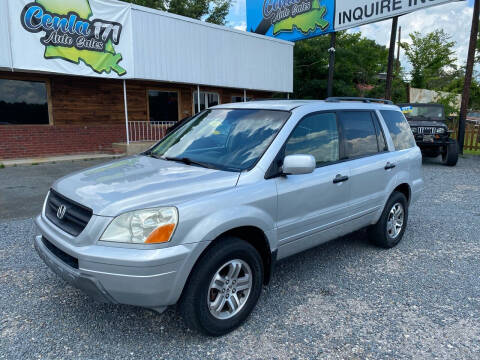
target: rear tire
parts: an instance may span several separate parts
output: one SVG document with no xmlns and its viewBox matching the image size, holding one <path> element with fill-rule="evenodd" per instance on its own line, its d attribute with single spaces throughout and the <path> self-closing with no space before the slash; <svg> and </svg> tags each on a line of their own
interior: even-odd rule
<svg viewBox="0 0 480 360">
<path fill-rule="evenodd" d="M 221 239 L 203 254 L 193 269 L 178 305 L 178 309 L 186 324 L 189 328 L 210 336 L 221 336 L 233 330 L 244 322 L 255 306 L 262 291 L 264 271 L 261 257 L 255 248 L 244 240 L 234 237 L 226 237 Z M 250 290 L 239 290 L 248 286 Z M 238 305 L 236 310 L 231 309 Z M 234 270 L 240 266 L 240 270 Z M 217 300 L 219 305 L 215 305 Z"/>
<path fill-rule="evenodd" d="M 378 222 L 370 228 L 368 230 L 368 234 L 371 241 L 377 246 L 385 248 L 391 248 L 397 245 L 402 239 L 407 225 L 408 217 L 408 203 L 404 194 L 396 191 L 390 196 Z"/>
<path fill-rule="evenodd" d="M 447 145 L 444 153 L 442 153 L 442 163 L 448 166 L 454 166 L 457 164 L 458 158 L 458 146 L 456 141 L 452 139 L 452 142 L 451 142 Z"/>
</svg>

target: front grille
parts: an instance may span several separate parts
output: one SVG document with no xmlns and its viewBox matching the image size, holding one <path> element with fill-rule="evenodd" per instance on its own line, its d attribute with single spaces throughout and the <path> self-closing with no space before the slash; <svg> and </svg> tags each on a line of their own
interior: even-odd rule
<svg viewBox="0 0 480 360">
<path fill-rule="evenodd" d="M 79 268 L 78 263 L 78 259 L 75 258 L 69 255 L 58 248 L 49 241 L 44 237 L 42 237 L 42 241 L 49 251 L 65 263 L 73 268 L 77 269 Z"/>
<path fill-rule="evenodd" d="M 50 192 L 45 209 L 45 214 L 48 219 L 64 231 L 74 236 L 78 236 L 81 233 L 88 223 L 92 215 L 92 210 L 66 198 L 53 190 L 50 190 Z M 61 205 L 65 205 L 66 209 L 64 216 L 60 219 L 57 215 L 58 210 Z"/>
<path fill-rule="evenodd" d="M 434 127 L 418 127 L 418 133 L 421 134 L 435 134 L 436 132 Z"/>
</svg>

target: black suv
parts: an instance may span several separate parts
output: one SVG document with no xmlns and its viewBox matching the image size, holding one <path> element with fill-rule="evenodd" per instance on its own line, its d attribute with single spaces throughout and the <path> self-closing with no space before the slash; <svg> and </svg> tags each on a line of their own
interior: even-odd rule
<svg viewBox="0 0 480 360">
<path fill-rule="evenodd" d="M 407 104 L 398 104 L 408 121 L 414 135 L 416 143 L 420 148 L 424 157 L 436 157 L 442 154 L 442 162 L 446 165 L 451 166 L 455 166 L 458 160 L 458 149 L 456 140 L 450 138 L 450 132 L 446 123 L 445 113 L 443 105 L 438 104 L 405 103 Z"/>
</svg>

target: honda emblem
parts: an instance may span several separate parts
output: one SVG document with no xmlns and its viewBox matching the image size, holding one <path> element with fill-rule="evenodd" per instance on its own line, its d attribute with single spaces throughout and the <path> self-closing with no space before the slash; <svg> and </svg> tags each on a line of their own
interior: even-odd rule
<svg viewBox="0 0 480 360">
<path fill-rule="evenodd" d="M 61 220 L 62 219 L 64 218 L 65 214 L 67 209 L 65 205 L 61 204 L 58 209 L 56 214 L 57 218 Z"/>
</svg>

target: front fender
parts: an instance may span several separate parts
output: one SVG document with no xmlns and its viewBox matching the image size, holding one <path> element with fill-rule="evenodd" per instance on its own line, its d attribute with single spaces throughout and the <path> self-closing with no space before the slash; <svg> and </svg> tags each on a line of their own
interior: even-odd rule
<svg viewBox="0 0 480 360">
<path fill-rule="evenodd" d="M 265 211 L 254 206 L 242 205 L 243 206 L 230 207 L 219 210 L 209 215 L 204 217 L 197 223 L 192 226 L 184 236 L 181 243 L 189 243 L 203 241 L 212 241 L 222 234 L 235 228 L 247 226 L 256 227 L 263 231 L 267 239 L 272 250 L 276 249 L 276 239 L 274 235 L 274 219 Z"/>
<path fill-rule="evenodd" d="M 228 231 L 239 227 L 248 226 L 253 226 L 258 228 L 263 231 L 273 252 L 276 247 L 276 233 L 274 230 L 274 220 L 265 212 L 258 208 L 251 206 L 238 206 L 219 210 L 205 217 L 192 227 L 188 231 L 181 240 L 182 243 L 195 243 L 194 249 L 184 261 L 178 272 L 173 284 L 171 292 L 167 301 L 168 305 L 175 304 L 179 300 L 191 271 L 202 254 L 212 242 L 222 234 Z"/>
</svg>

